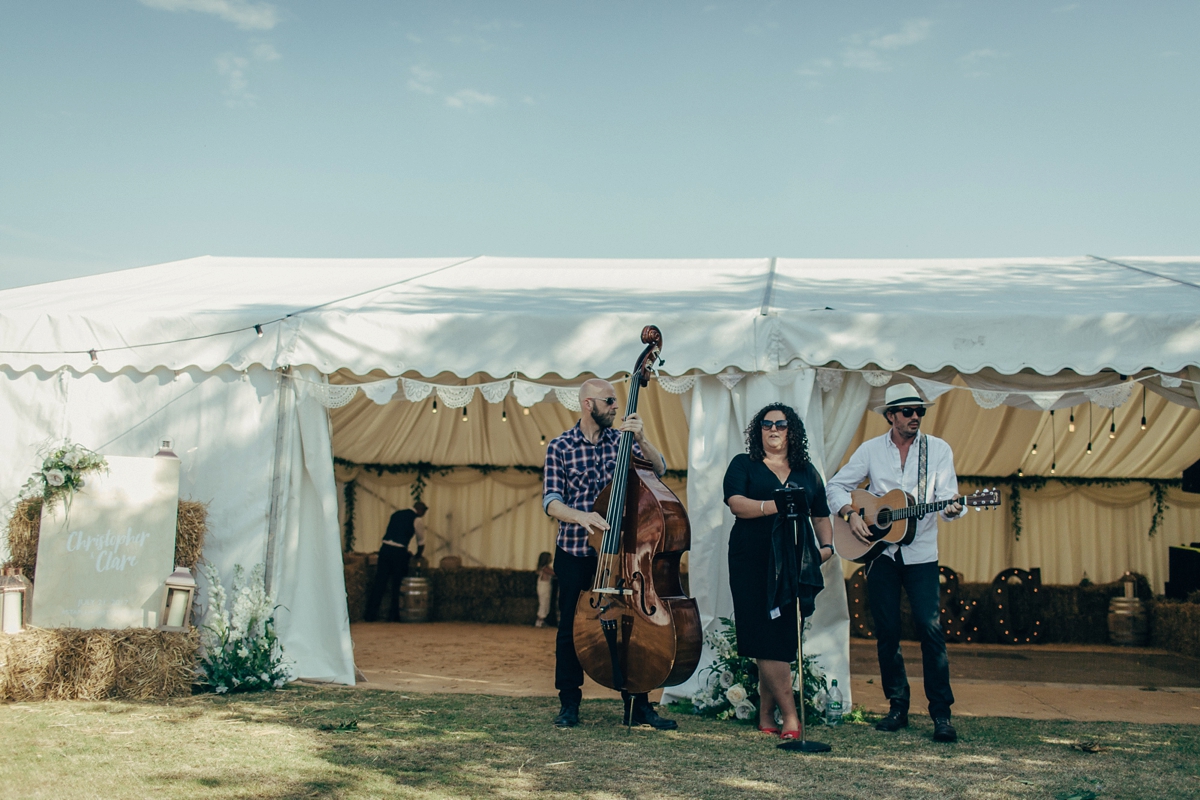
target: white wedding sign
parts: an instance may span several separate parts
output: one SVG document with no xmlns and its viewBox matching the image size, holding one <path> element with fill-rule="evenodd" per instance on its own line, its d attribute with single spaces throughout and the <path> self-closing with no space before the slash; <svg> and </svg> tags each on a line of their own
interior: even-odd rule
<svg viewBox="0 0 1200 800">
<path fill-rule="evenodd" d="M 172 573 L 177 523 L 180 461 L 173 458 L 108 457 L 108 472 L 90 476 L 87 485 L 66 502 L 60 500 L 53 509 L 43 512 L 39 540 L 32 624 L 38 627 L 113 628 L 158 627 L 165 579 Z"/>
</svg>

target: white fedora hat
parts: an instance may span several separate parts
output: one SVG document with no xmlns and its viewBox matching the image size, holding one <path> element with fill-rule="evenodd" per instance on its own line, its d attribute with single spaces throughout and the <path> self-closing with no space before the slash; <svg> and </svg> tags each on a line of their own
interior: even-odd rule
<svg viewBox="0 0 1200 800">
<path fill-rule="evenodd" d="M 934 404 L 924 400 L 913 385 L 908 383 L 903 383 L 889 386 L 885 392 L 885 404 L 872 409 L 877 413 L 883 414 L 890 409 L 908 406 L 919 406 L 928 407 Z"/>
</svg>

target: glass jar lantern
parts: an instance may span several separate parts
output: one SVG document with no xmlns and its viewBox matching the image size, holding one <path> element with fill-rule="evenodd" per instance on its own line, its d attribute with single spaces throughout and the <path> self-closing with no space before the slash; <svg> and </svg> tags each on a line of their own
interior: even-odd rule
<svg viewBox="0 0 1200 800">
<path fill-rule="evenodd" d="M 197 585 L 189 570 L 182 566 L 176 566 L 175 571 L 166 579 L 162 605 L 160 611 L 158 629 L 162 631 L 185 632 L 189 630 L 191 609 Z"/>
<path fill-rule="evenodd" d="M 31 606 L 32 584 L 22 574 L 20 569 L 15 567 L 7 567 L 0 574 L 0 630 L 5 634 L 17 634 L 29 625 L 31 617 Z"/>
</svg>

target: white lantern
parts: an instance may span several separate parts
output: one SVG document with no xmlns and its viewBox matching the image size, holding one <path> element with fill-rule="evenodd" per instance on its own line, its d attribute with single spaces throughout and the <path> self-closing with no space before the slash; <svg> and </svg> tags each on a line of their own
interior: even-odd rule
<svg viewBox="0 0 1200 800">
<path fill-rule="evenodd" d="M 189 570 L 182 566 L 176 566 L 175 571 L 166 579 L 162 605 L 160 611 L 158 629 L 163 631 L 184 632 L 188 631 L 190 626 L 190 612 L 197 585 Z"/>
<path fill-rule="evenodd" d="M 0 629 L 5 634 L 18 634 L 29 624 L 31 616 L 30 591 L 32 587 L 29 581 L 21 573 L 19 568 L 11 567 L 4 569 L 0 577 Z"/>
</svg>

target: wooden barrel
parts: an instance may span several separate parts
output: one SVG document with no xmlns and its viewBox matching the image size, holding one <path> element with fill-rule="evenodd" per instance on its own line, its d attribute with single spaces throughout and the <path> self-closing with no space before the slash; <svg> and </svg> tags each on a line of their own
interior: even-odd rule
<svg viewBox="0 0 1200 800">
<path fill-rule="evenodd" d="M 429 584 L 427 579 L 423 577 L 407 577 L 402 580 L 401 589 L 404 599 L 404 603 L 400 613 L 401 622 L 427 622 L 429 617 Z"/>
<path fill-rule="evenodd" d="M 1147 613 L 1143 602 L 1135 597 L 1116 597 L 1111 598 L 1108 619 L 1110 642 L 1115 645 L 1126 646 L 1144 646 L 1147 641 L 1148 626 L 1147 621 Z"/>
</svg>

